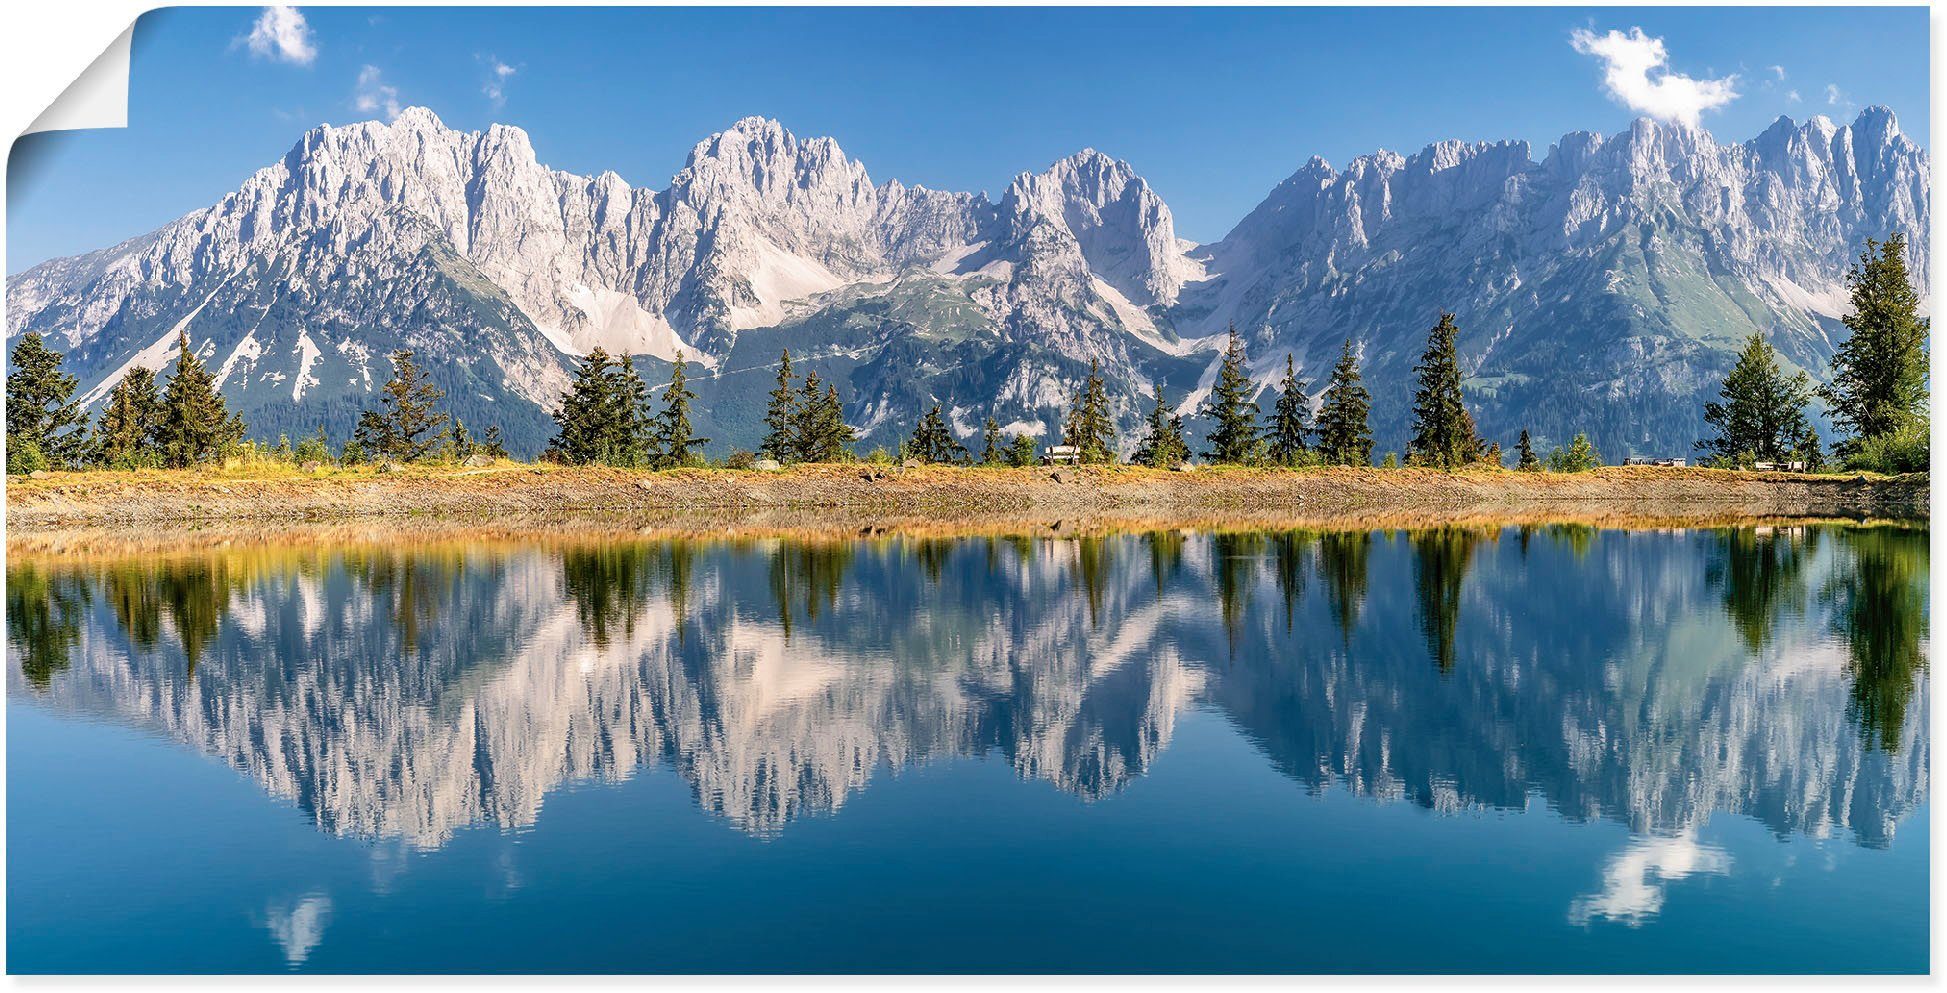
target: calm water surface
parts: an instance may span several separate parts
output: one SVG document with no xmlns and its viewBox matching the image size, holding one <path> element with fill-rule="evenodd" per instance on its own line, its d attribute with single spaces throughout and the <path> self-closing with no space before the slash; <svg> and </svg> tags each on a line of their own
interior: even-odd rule
<svg viewBox="0 0 1947 993">
<path fill-rule="evenodd" d="M 7 949 L 13 971 L 1457 971 L 1926 970 L 1928 966 L 1927 532 L 1837 527 L 1648 532 L 1558 528 L 801 541 L 541 540 L 57 560 L 13 556 L 8 576 Z"/>
</svg>

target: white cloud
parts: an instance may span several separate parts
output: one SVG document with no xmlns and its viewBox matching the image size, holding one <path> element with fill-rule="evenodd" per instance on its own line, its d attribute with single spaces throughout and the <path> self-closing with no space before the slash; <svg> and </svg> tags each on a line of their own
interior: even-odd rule
<svg viewBox="0 0 1947 993">
<path fill-rule="evenodd" d="M 1825 92 L 1827 104 L 1834 107 L 1850 104 L 1849 100 L 1836 84 L 1827 84 Z"/>
<path fill-rule="evenodd" d="M 382 112 L 389 122 L 400 114 L 401 108 L 396 87 L 383 82 L 380 69 L 370 64 L 362 66 L 358 76 L 353 101 L 354 108 L 362 113 Z"/>
<path fill-rule="evenodd" d="M 1737 97 L 1735 74 L 1721 79 L 1697 79 L 1668 70 L 1668 54 L 1662 39 L 1646 36 L 1638 27 L 1626 33 L 1613 30 L 1602 36 L 1581 28 L 1571 33 L 1571 44 L 1577 52 L 1599 58 L 1604 64 L 1604 87 L 1610 96 L 1632 110 L 1662 120 L 1697 126 L 1703 112 L 1724 106 Z"/>
<path fill-rule="evenodd" d="M 1801 93 L 1796 89 L 1790 89 L 1786 95 L 1787 101 L 1791 103 L 1798 103 L 1802 101 Z"/>
<path fill-rule="evenodd" d="M 1768 68 L 1774 74 L 1776 81 L 1782 81 L 1787 78 L 1787 72 L 1781 65 L 1773 65 Z"/>
<path fill-rule="evenodd" d="M 265 7 L 249 33 L 240 40 L 255 57 L 309 66 L 315 59 L 318 52 L 315 38 L 303 15 L 293 7 L 285 6 Z"/>
<path fill-rule="evenodd" d="M 487 66 L 487 76 L 481 90 L 489 100 L 493 108 L 498 111 L 505 103 L 505 89 L 508 80 L 517 73 L 516 67 L 502 62 L 494 55 L 487 55 L 477 57 Z"/>
</svg>

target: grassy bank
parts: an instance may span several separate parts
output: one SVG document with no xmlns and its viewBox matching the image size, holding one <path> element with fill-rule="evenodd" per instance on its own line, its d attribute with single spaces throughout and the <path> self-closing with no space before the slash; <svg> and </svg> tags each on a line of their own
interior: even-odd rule
<svg viewBox="0 0 1947 993">
<path fill-rule="evenodd" d="M 310 473 L 277 462 L 202 471 L 75 472 L 7 481 L 8 532 L 82 526 L 278 525 L 306 521 L 441 517 L 476 520 L 590 514 L 615 514 L 724 523 L 897 519 L 922 522 L 1115 518 L 1163 521 L 1216 518 L 1263 522 L 1390 519 L 1585 519 L 1616 515 L 1677 521 L 1742 517 L 1926 517 L 1928 509 L 1926 476 L 1812 476 L 1686 468 L 1612 467 L 1570 474 L 1333 467 L 1302 470 L 1219 467 L 1184 473 L 1130 467 L 1046 468 L 890 468 L 862 465 L 799 466 L 779 471 L 692 469 L 654 472 L 502 462 L 478 468 L 407 466 L 392 470 L 329 467 Z"/>
</svg>

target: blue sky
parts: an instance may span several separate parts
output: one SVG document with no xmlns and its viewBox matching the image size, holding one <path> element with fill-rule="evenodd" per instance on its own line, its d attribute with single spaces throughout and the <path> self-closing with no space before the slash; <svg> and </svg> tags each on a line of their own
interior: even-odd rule
<svg viewBox="0 0 1947 993">
<path fill-rule="evenodd" d="M 1538 157 L 1568 130 L 1618 131 L 1642 113 L 1693 114 L 1722 141 L 1748 140 L 1780 115 L 1848 120 L 1868 103 L 1892 106 L 1907 132 L 1928 147 L 1928 25 L 1925 8 L 1063 9 L 309 9 L 263 22 L 256 7 L 159 10 L 140 21 L 134 48 L 128 129 L 30 138 L 17 145 L 9 173 L 6 271 L 114 243 L 210 203 L 286 152 L 306 127 L 385 116 L 389 104 L 429 106 L 456 128 L 504 122 L 528 129 L 542 162 L 584 174 L 611 168 L 634 184 L 661 189 L 697 141 L 745 114 L 774 116 L 799 135 L 830 135 L 876 179 L 998 194 L 1013 176 L 1090 145 L 1133 163 L 1172 207 L 1183 237 L 1214 241 L 1314 153 L 1336 164 L 1381 147 L 1410 153 L 1439 138 L 1530 140 Z M 1646 72 L 1639 63 L 1659 39 L 1666 62 Z"/>
</svg>

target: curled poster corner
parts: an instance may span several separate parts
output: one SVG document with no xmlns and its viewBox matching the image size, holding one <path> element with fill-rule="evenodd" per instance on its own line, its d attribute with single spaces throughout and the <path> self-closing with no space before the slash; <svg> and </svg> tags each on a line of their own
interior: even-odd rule
<svg viewBox="0 0 1947 993">
<path fill-rule="evenodd" d="M 51 131 L 126 127 L 128 122 L 128 92 L 131 44 L 135 26 L 132 22 L 29 126 L 23 134 Z"/>
</svg>

